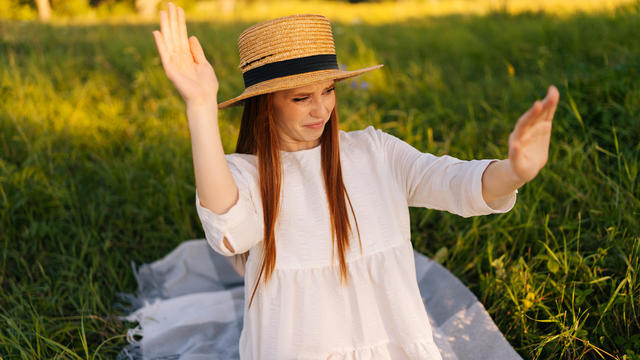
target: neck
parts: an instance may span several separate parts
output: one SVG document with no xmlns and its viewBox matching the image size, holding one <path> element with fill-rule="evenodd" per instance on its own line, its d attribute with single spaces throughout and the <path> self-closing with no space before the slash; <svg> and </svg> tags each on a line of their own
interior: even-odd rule
<svg viewBox="0 0 640 360">
<path fill-rule="evenodd" d="M 320 144 L 320 139 L 318 139 L 313 141 L 305 142 L 293 141 L 281 138 L 279 138 L 280 151 L 293 152 L 303 150 L 312 149 Z"/>
</svg>

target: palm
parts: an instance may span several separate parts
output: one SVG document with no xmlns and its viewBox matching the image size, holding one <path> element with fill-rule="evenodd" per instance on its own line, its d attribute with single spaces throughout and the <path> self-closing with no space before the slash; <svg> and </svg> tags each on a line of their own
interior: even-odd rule
<svg viewBox="0 0 640 360">
<path fill-rule="evenodd" d="M 514 129 L 509 137 L 509 152 L 508 156 L 513 170 L 517 177 L 523 182 L 527 182 L 534 178 L 540 170 L 547 163 L 551 131 L 552 121 L 559 99 L 559 94 L 557 89 L 552 85 L 548 91 L 547 95 L 543 101 L 536 101 L 530 109 L 518 119 Z"/>
<path fill-rule="evenodd" d="M 183 9 L 174 5 L 173 3 L 168 3 L 168 12 L 160 11 L 160 19 L 161 31 L 153 31 L 156 43 L 166 75 L 174 85 L 186 102 L 206 101 L 211 100 L 217 101 L 218 82 L 213 67 L 206 59 L 203 51 L 196 37 L 187 38 L 187 30 Z"/>
</svg>

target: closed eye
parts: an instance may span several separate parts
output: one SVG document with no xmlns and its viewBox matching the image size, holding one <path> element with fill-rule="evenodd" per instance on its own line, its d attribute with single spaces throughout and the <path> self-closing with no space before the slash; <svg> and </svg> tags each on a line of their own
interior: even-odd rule
<svg viewBox="0 0 640 360">
<path fill-rule="evenodd" d="M 299 98 L 294 98 L 293 101 L 298 102 L 304 101 L 310 98 L 307 96 Z M 335 90 L 335 87 L 332 87 L 328 89 L 326 91 L 327 94 Z"/>
</svg>

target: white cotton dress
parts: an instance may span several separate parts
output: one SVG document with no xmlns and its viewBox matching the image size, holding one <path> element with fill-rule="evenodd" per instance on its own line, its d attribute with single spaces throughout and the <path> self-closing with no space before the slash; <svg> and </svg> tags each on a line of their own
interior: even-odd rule
<svg viewBox="0 0 640 360">
<path fill-rule="evenodd" d="M 484 170 L 493 159 L 463 161 L 450 156 L 437 156 L 419 151 L 400 139 L 370 126 L 363 130 L 348 132 L 340 131 L 340 145 L 343 179 L 357 218 L 363 248 L 361 254 L 357 237 L 352 239 L 346 255 L 349 279 L 347 287 L 340 285 L 338 258 L 331 264 L 331 227 L 322 173 L 320 146 L 295 152 L 281 152 L 283 167 L 283 182 L 280 212 L 276 226 L 277 261 L 273 276 L 266 286 L 261 282 L 250 309 L 248 305 L 257 277 L 262 256 L 263 220 L 256 156 L 244 154 L 226 154 L 230 169 L 239 189 L 239 199 L 225 214 L 216 214 L 201 205 L 196 190 L 196 207 L 208 242 L 215 251 L 226 256 L 234 255 L 222 244 L 225 236 L 237 254 L 249 251 L 245 274 L 245 313 L 239 345 L 240 360 L 333 359 L 442 359 L 433 339 L 432 331 L 417 283 L 412 244 L 410 240 L 410 219 L 408 207 L 423 207 L 448 211 L 464 217 L 507 212 L 515 205 L 517 191 L 488 205 L 482 197 L 481 178 Z"/>
</svg>

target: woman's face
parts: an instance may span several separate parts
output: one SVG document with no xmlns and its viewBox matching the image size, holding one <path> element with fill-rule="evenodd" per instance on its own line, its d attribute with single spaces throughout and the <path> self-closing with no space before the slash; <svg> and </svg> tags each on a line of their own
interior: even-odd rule
<svg viewBox="0 0 640 360">
<path fill-rule="evenodd" d="M 320 138 L 335 106 L 334 79 L 292 89 L 273 92 L 273 108 L 280 145 L 280 149 L 288 152 L 312 148 L 319 145 Z"/>
</svg>

